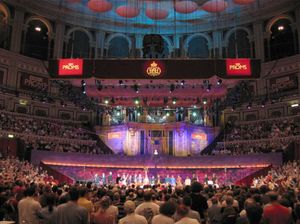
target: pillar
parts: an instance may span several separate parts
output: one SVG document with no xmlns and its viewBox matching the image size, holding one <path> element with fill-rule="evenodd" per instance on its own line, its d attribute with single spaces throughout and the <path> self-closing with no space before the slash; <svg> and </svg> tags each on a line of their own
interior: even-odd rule
<svg viewBox="0 0 300 224">
<path fill-rule="evenodd" d="M 20 53 L 21 49 L 22 33 L 23 32 L 24 18 L 25 13 L 24 12 L 21 8 L 16 8 L 13 22 L 12 34 L 11 41 L 11 45 L 10 47 L 11 51 L 18 53 Z"/>
</svg>

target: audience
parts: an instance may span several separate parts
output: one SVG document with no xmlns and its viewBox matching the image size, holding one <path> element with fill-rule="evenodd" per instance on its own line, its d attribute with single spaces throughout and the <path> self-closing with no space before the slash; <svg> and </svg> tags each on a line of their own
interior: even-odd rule
<svg viewBox="0 0 300 224">
<path fill-rule="evenodd" d="M 174 188 L 159 184 L 142 188 L 131 185 L 121 187 L 117 185 L 97 186 L 93 183 L 69 185 L 59 183 L 48 177 L 46 172 L 34 167 L 28 163 L 10 158 L 0 160 L 1 177 L 0 186 L 0 220 L 14 221 L 19 220 L 20 223 L 65 224 L 81 223 L 110 224 L 123 224 L 127 223 L 138 224 L 165 224 L 172 223 L 187 224 L 191 223 L 220 224 L 226 223 L 235 224 L 259 224 L 263 223 L 280 224 L 299 223 L 299 168 L 299 164 L 295 162 L 290 162 L 279 168 L 272 169 L 263 179 L 278 183 L 271 188 L 267 185 L 258 185 L 251 188 L 244 186 L 223 186 L 216 188 L 209 186 L 204 186 L 196 180 L 189 186 Z M 294 185 L 286 185 L 286 180 L 293 178 Z M 121 210 L 125 212 L 126 216 L 118 216 Z"/>
</svg>

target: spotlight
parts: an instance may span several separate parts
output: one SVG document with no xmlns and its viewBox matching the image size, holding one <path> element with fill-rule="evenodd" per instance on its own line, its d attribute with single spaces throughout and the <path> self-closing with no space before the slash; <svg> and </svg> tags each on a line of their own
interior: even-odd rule
<svg viewBox="0 0 300 224">
<path fill-rule="evenodd" d="M 106 99 L 104 102 L 106 104 L 110 103 L 108 102 L 110 101 Z"/>
<path fill-rule="evenodd" d="M 218 79 L 217 84 L 217 85 L 221 85 L 222 83 L 222 79 Z"/>
<path fill-rule="evenodd" d="M 286 28 L 282 25 L 278 26 L 278 31 L 282 31 Z"/>
<path fill-rule="evenodd" d="M 40 26 L 36 26 L 35 29 L 35 31 L 40 32 L 42 31 L 40 30 L 42 30 Z"/>
<path fill-rule="evenodd" d="M 192 114 L 193 117 L 196 117 L 197 115 L 198 114 L 194 111 Z"/>
<path fill-rule="evenodd" d="M 139 104 L 139 100 L 137 99 L 136 98 L 134 102 L 137 106 Z"/>
<path fill-rule="evenodd" d="M 137 116 L 140 116 L 142 114 L 139 112 L 138 111 Z"/>
<path fill-rule="evenodd" d="M 81 84 L 82 86 L 86 86 L 86 82 L 83 80 L 81 80 Z"/>
<path fill-rule="evenodd" d="M 183 86 L 185 82 L 185 80 L 182 80 L 180 84 Z"/>
<path fill-rule="evenodd" d="M 293 108 L 298 107 L 300 105 L 297 103 L 295 103 L 290 106 Z"/>
<path fill-rule="evenodd" d="M 120 116 L 120 112 L 119 111 L 115 114 L 118 116 Z"/>
<path fill-rule="evenodd" d="M 207 99 L 203 99 L 203 104 L 206 105 L 207 103 Z"/>
<path fill-rule="evenodd" d="M 172 102 L 174 106 L 176 103 L 176 98 L 174 98 Z"/>
<path fill-rule="evenodd" d="M 167 111 L 166 116 L 169 117 L 170 115 L 169 111 L 168 113 Z"/>
</svg>

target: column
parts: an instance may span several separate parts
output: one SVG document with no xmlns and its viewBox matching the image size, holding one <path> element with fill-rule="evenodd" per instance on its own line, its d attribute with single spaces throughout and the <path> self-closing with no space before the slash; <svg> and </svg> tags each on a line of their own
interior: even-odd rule
<svg viewBox="0 0 300 224">
<path fill-rule="evenodd" d="M 298 53 L 300 53 L 300 7 L 298 7 L 295 12 L 296 20 L 296 27 L 298 34 L 298 38 L 297 43 L 298 41 L 298 46 L 299 50 L 298 48 Z"/>
<path fill-rule="evenodd" d="M 180 44 L 181 36 L 183 35 L 179 35 L 177 34 L 173 36 L 174 42 L 174 51 L 173 56 L 176 58 L 182 56 Z"/>
<path fill-rule="evenodd" d="M 213 34 L 213 46 L 212 46 L 214 53 L 213 51 L 213 56 L 217 58 L 222 57 L 222 32 L 220 31 L 214 31 Z"/>
<path fill-rule="evenodd" d="M 103 58 L 104 50 L 105 33 L 104 31 L 97 31 L 96 36 L 95 53 L 95 58 Z M 100 52 L 99 51 L 100 48 Z M 100 55 L 98 54 L 100 53 Z"/>
<path fill-rule="evenodd" d="M 14 18 L 12 32 L 11 45 L 10 47 L 11 51 L 18 53 L 20 53 L 21 47 L 22 34 L 23 30 L 24 20 L 24 11 L 20 8 L 16 8 Z"/>
<path fill-rule="evenodd" d="M 253 27 L 254 35 L 253 35 L 255 47 L 255 58 L 257 59 L 261 59 L 263 62 L 265 58 L 264 45 L 264 40 L 263 23 L 261 21 L 253 23 Z"/>
<path fill-rule="evenodd" d="M 63 53 L 64 39 L 65 28 L 65 24 L 60 21 L 57 21 L 56 24 L 56 31 L 54 41 L 54 48 L 53 57 L 56 58 L 61 58 Z"/>
<path fill-rule="evenodd" d="M 138 59 L 139 58 L 143 57 L 143 51 L 142 53 L 143 45 L 143 36 L 142 34 L 138 34 L 136 35 L 135 36 L 135 55 Z"/>
</svg>

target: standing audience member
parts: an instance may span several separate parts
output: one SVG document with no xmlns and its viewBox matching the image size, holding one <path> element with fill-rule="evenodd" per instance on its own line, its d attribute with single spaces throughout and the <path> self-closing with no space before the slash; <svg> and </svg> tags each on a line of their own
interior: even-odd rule
<svg viewBox="0 0 300 224">
<path fill-rule="evenodd" d="M 119 224 L 146 224 L 148 223 L 145 217 L 137 214 L 135 212 L 135 203 L 133 201 L 129 200 L 125 202 L 124 207 L 124 208 L 126 215 L 125 217 L 119 220 Z"/>
<path fill-rule="evenodd" d="M 35 224 L 39 224 L 39 220 L 38 213 L 40 212 L 41 208 L 41 206 L 39 202 L 34 199 L 34 196 L 36 192 L 36 189 L 34 185 L 31 185 L 30 187 L 26 189 L 25 194 L 26 197 L 23 199 L 18 203 L 19 223 L 21 224 L 26 223 Z"/>
<path fill-rule="evenodd" d="M 76 187 L 72 187 L 69 191 L 70 200 L 66 203 L 62 204 L 57 207 L 57 211 L 55 215 L 56 223 L 57 224 L 87 224 L 88 222 L 88 213 L 87 209 L 80 206 L 77 203 L 79 196 L 79 192 Z"/>
<path fill-rule="evenodd" d="M 208 214 L 209 224 L 220 224 L 221 222 L 222 216 L 221 211 L 221 207 L 218 205 L 219 201 L 218 203 L 218 198 L 216 197 L 212 197 L 211 199 L 212 205 L 208 210 Z"/>
<path fill-rule="evenodd" d="M 152 220 L 152 224 L 174 224 L 174 220 L 172 217 L 174 214 L 176 210 L 176 204 L 173 202 L 167 201 L 169 202 L 166 202 L 161 205 L 159 210 L 160 214 L 156 215 Z"/>
<path fill-rule="evenodd" d="M 287 224 L 291 223 L 291 210 L 279 204 L 278 199 L 278 195 L 276 192 L 272 191 L 273 192 L 269 192 L 268 195 L 270 199 L 270 203 L 268 204 L 264 207 L 263 216 L 264 220 L 269 224 Z"/>
<path fill-rule="evenodd" d="M 175 224 L 199 224 L 199 222 L 195 219 L 194 219 L 187 217 L 189 210 L 186 206 L 182 205 L 180 205 L 178 206 L 176 211 L 179 218 L 179 222 L 178 220 Z"/>
</svg>

